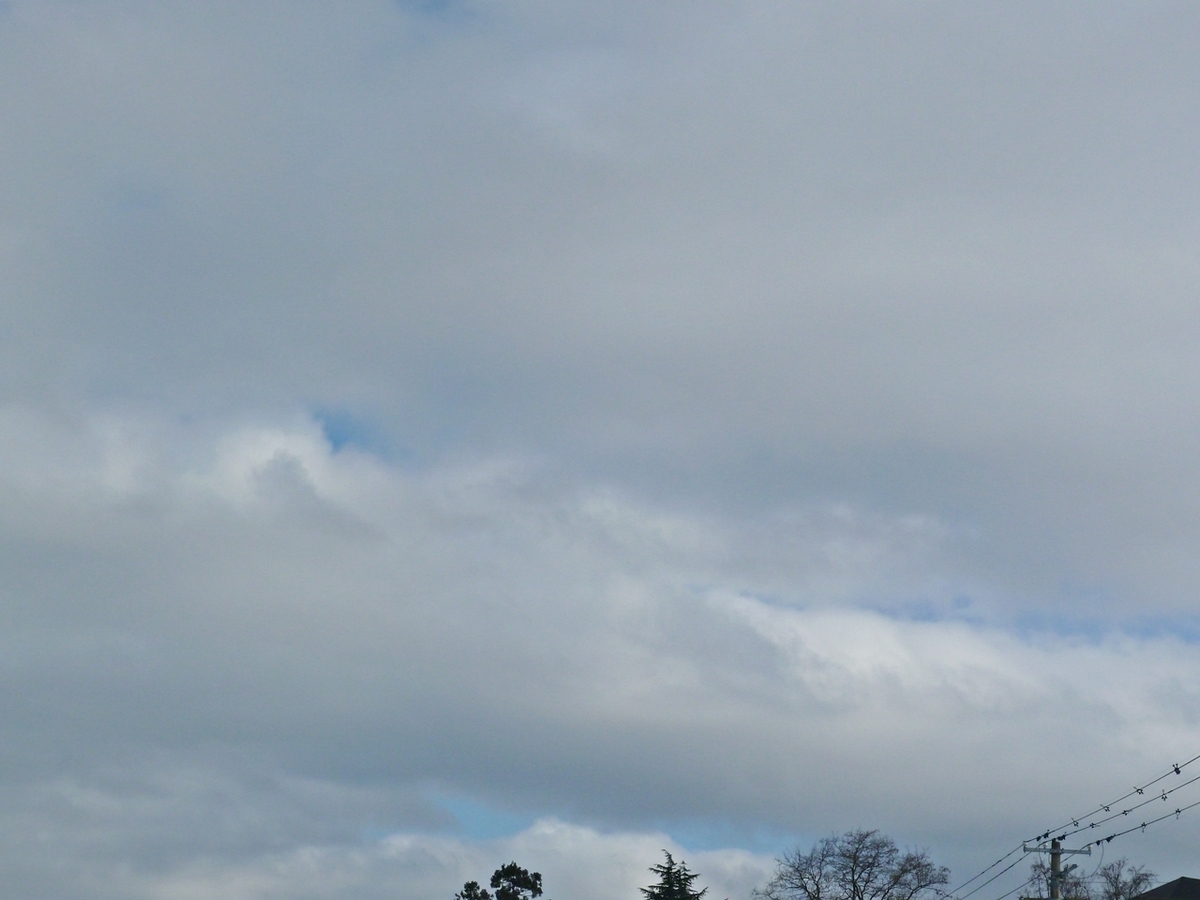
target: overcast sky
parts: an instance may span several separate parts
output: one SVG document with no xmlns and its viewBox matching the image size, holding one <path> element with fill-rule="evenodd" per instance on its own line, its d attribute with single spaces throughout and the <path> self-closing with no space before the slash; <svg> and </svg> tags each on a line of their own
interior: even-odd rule
<svg viewBox="0 0 1200 900">
<path fill-rule="evenodd" d="M 510 859 L 540 871 L 554 900 L 634 900 L 664 848 L 684 857 L 717 899 L 748 900 L 780 852 L 848 828 L 878 828 L 967 878 L 1021 842 L 1200 755 L 1200 6 L 1188 3 L 730 2 L 75 2 L 9 0 L 0 8 L 0 882 L 14 900 L 441 900 Z M 1199 875 L 1200 807 L 1107 845 L 1080 869 L 1125 856 L 1169 878 Z M 1028 876 L 1025 861 L 972 900 L 994 900 Z M 1148 812 L 1200 801 L 1200 781 Z"/>
</svg>

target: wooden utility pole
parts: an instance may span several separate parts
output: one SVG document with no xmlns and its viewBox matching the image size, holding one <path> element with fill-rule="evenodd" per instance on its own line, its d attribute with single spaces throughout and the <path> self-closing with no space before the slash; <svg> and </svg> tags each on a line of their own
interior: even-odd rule
<svg viewBox="0 0 1200 900">
<path fill-rule="evenodd" d="M 1050 883 L 1049 890 L 1051 900 L 1061 900 L 1062 894 L 1061 888 L 1062 882 L 1061 851 L 1061 843 L 1058 839 L 1054 839 L 1051 844 Z"/>
<path fill-rule="evenodd" d="M 1062 893 L 1062 884 L 1064 879 L 1076 866 L 1070 865 L 1064 870 L 1062 866 L 1062 855 L 1091 855 L 1091 848 L 1076 850 L 1063 850 L 1060 839 L 1056 838 L 1051 841 L 1049 848 L 1040 844 L 1032 847 L 1027 844 L 1023 844 L 1023 850 L 1027 853 L 1050 853 L 1050 871 L 1049 888 L 1050 900 L 1063 900 Z M 1032 900 L 1032 898 L 1021 898 L 1021 900 Z"/>
</svg>

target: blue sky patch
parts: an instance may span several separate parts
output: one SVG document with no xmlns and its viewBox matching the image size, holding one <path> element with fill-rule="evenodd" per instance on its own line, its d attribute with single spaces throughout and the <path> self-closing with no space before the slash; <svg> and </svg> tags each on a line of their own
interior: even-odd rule
<svg viewBox="0 0 1200 900">
<path fill-rule="evenodd" d="M 485 840 L 505 837 L 521 832 L 533 824 L 537 817 L 532 815 L 500 810 L 462 795 L 436 792 L 429 795 L 429 801 L 449 812 L 457 822 L 458 827 L 465 836 L 473 840 Z"/>
<path fill-rule="evenodd" d="M 332 408 L 319 408 L 312 412 L 313 417 L 320 425 L 325 438 L 335 453 L 347 448 L 351 448 L 385 458 L 394 457 L 394 450 L 382 427 L 370 417 L 360 415 L 344 409 Z"/>
</svg>

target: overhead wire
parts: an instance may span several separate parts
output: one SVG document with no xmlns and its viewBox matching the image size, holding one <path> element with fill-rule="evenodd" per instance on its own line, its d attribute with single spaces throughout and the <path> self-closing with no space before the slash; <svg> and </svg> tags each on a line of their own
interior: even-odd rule
<svg viewBox="0 0 1200 900">
<path fill-rule="evenodd" d="M 1026 880 L 1026 881 L 997 898 L 994 900 L 1004 900 L 1008 897 L 1031 884 L 1036 878 L 1036 876 L 1032 876 Z"/>
<path fill-rule="evenodd" d="M 1158 800 L 1166 801 L 1170 795 L 1200 780 L 1200 774 L 1169 790 L 1162 790 L 1160 794 L 1156 794 L 1145 800 L 1121 811 L 1066 832 L 1058 836 L 1060 840 L 1091 829 L 1105 823 L 1124 816 Z"/>
<path fill-rule="evenodd" d="M 952 890 L 947 893 L 951 896 L 955 896 L 964 888 L 989 871 L 996 866 L 1002 863 L 1014 854 L 1022 850 L 1022 846 L 1019 845 L 966 881 L 962 883 Z"/>
<path fill-rule="evenodd" d="M 1038 878 L 1038 874 L 1033 874 L 1022 883 L 992 900 L 1005 900 L 1013 894 L 1030 885 Z M 1100 860 L 1090 874 L 1084 877 L 1084 880 L 1090 880 L 1094 878 L 1101 867 L 1105 856 L 1105 849 L 1101 846 L 1101 855 Z"/>
<path fill-rule="evenodd" d="M 992 876 L 992 877 L 981 883 L 971 890 L 964 894 L 958 896 L 958 900 L 965 900 L 1009 871 L 1024 860 L 1020 857 Z"/>
<path fill-rule="evenodd" d="M 1080 816 L 1074 817 L 1061 825 L 1048 829 L 1042 834 L 1032 839 L 1031 842 L 1042 842 L 1049 838 L 1053 833 L 1058 832 L 1070 827 L 1078 827 L 1079 822 L 1103 812 L 1110 812 L 1112 807 L 1118 805 L 1131 797 L 1144 794 L 1146 789 L 1173 775 L 1180 775 L 1183 769 L 1200 759 L 1200 753 L 1185 762 L 1173 764 L 1168 771 L 1143 785 L 1116 799 Z"/>
<path fill-rule="evenodd" d="M 1106 852 L 1106 848 L 1102 845 L 1100 848 L 1100 858 L 1093 870 L 1084 880 L 1090 881 L 1094 879 L 1099 872 L 1103 865 Z"/>
<path fill-rule="evenodd" d="M 1084 880 L 1090 880 L 1098 873 L 1103 863 L 1105 852 L 1105 845 L 1115 839 L 1139 830 L 1143 831 L 1148 827 L 1156 824 L 1172 817 L 1178 818 L 1182 813 L 1200 806 L 1200 800 L 1197 801 L 1131 827 L 1085 845 L 1083 850 L 1095 846 L 1101 848 L 1101 858 L 1091 873 Z M 965 898 L 1013 868 L 1021 860 L 1016 860 L 972 891 L 962 897 Z M 1021 884 L 993 900 L 1004 900 L 1034 881 L 1037 876 L 1033 875 Z"/>
<path fill-rule="evenodd" d="M 1155 818 L 1144 821 L 1140 824 L 1089 843 L 1084 847 L 1099 846 L 1105 843 L 1109 843 L 1114 839 L 1139 830 L 1143 831 L 1149 826 L 1173 817 L 1177 819 L 1184 812 L 1200 805 L 1199 800 L 1185 806 L 1177 807 L 1174 811 L 1166 813 Z"/>
<path fill-rule="evenodd" d="M 1063 832 L 1055 838 L 1060 840 L 1129 814 L 1157 800 L 1166 800 L 1171 794 L 1200 780 L 1198 775 L 1168 790 L 1161 789 L 1158 793 L 1117 813 L 1112 813 L 1112 808 L 1135 796 L 1145 795 L 1145 791 L 1172 775 L 1181 775 L 1184 768 L 1200 760 L 1200 753 L 1184 762 L 1172 764 L 1168 771 L 1122 796 L 1043 833 L 1027 842 L 1023 842 L 945 895 L 956 900 L 965 900 L 1015 867 L 1021 860 L 1017 859 L 964 894 L 959 892 L 1025 848 L 1026 843 L 1043 843 L 1056 831 Z M 1144 821 L 1140 824 L 1089 843 L 1085 847 L 1097 846 L 1102 847 L 1116 838 L 1147 827 L 1174 816 L 1178 818 L 1182 813 L 1200 805 L 1199 800 L 1158 817 Z M 1003 900 L 1032 881 L 1033 877 L 995 900 Z M 1110 813 L 1105 817 L 1091 821 L 1086 825 L 1080 825 L 1081 821 L 1095 816 L 1100 813 Z"/>
</svg>

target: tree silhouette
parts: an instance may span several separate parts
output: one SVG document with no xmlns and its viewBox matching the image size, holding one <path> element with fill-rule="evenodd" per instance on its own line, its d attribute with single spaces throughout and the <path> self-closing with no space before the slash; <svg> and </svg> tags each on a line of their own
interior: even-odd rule
<svg viewBox="0 0 1200 900">
<path fill-rule="evenodd" d="M 1128 900 L 1150 889 L 1156 881 L 1156 874 L 1141 866 L 1129 865 L 1124 857 L 1097 869 L 1097 875 L 1100 881 L 1099 890 L 1099 900 Z"/>
<path fill-rule="evenodd" d="M 463 889 L 454 895 L 454 900 L 492 900 L 491 895 L 486 889 L 483 889 L 477 881 L 469 881 L 464 884 Z"/>
<path fill-rule="evenodd" d="M 534 900 L 542 895 L 542 875 L 536 872 L 532 873 L 517 865 L 515 861 L 496 869 L 490 880 L 490 887 L 494 890 L 494 894 L 485 889 L 476 881 L 469 881 L 464 884 L 463 889 L 454 895 L 454 900 Z"/>
<path fill-rule="evenodd" d="M 856 830 L 822 839 L 806 855 L 796 850 L 779 860 L 776 874 L 765 888 L 754 892 L 760 900 L 924 900 L 928 895 L 943 896 L 940 887 L 948 882 L 950 870 L 933 864 L 925 852 L 901 852 L 892 839 L 874 830 Z"/>
<path fill-rule="evenodd" d="M 495 900 L 531 900 L 542 895 L 542 877 L 540 873 L 531 873 L 527 870 L 518 866 L 514 861 L 496 870 L 491 877 L 490 885 L 495 891 Z"/>
<path fill-rule="evenodd" d="M 1061 877 L 1060 886 L 1062 896 L 1068 900 L 1130 900 L 1152 887 L 1157 876 L 1143 866 L 1130 865 L 1127 859 L 1122 858 L 1100 867 L 1089 876 L 1081 876 L 1074 867 L 1068 868 Z M 1044 890 L 1044 896 L 1049 896 L 1050 868 L 1046 861 L 1040 859 L 1032 864 L 1030 880 Z"/>
<path fill-rule="evenodd" d="M 659 876 L 659 884 L 640 889 L 646 900 L 698 900 L 707 893 L 708 888 L 697 891 L 692 888 L 692 883 L 700 876 L 689 871 L 682 860 L 677 864 L 670 853 L 664 850 L 665 863 L 650 867 L 650 871 Z"/>
</svg>

